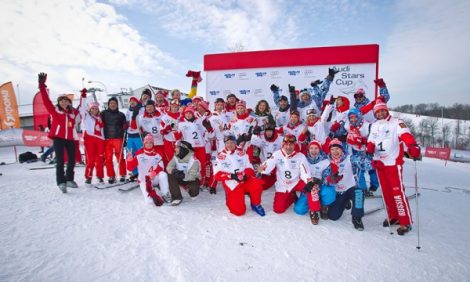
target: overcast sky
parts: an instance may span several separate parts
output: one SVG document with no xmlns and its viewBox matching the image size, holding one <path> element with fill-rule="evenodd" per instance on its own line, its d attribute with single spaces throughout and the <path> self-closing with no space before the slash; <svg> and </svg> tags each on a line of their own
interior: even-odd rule
<svg viewBox="0 0 470 282">
<path fill-rule="evenodd" d="M 176 88 L 189 92 L 190 80 L 184 76 L 188 69 L 203 70 L 203 54 L 228 52 L 235 47 L 242 45 L 245 51 L 273 49 L 365 44 L 380 44 L 379 74 L 387 83 L 392 96 L 390 102 L 391 106 L 435 102 L 447 105 L 455 103 L 470 103 L 469 87 L 470 55 L 468 48 L 470 41 L 470 1 L 426 1 L 422 0 L 394 1 L 272 1 L 265 0 L 245 1 L 201 0 L 197 1 L 173 0 L 168 1 L 116 0 L 108 1 L 68 0 L 48 0 L 36 1 L 0 0 L 0 83 L 11 81 L 19 88 L 21 104 L 30 103 L 37 90 L 37 72 L 48 72 L 48 85 L 53 95 L 61 93 L 77 93 L 82 87 L 82 76 L 86 86 L 104 87 L 98 83 L 88 85 L 87 80 L 102 82 L 110 93 L 119 91 L 123 88 L 137 88 L 149 83 L 171 89 Z M 203 82 L 199 91 L 206 91 Z"/>
</svg>

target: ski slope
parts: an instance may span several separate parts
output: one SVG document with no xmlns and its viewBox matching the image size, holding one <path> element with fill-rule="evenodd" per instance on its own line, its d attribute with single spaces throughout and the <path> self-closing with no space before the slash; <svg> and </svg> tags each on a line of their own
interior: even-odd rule
<svg viewBox="0 0 470 282">
<path fill-rule="evenodd" d="M 36 167 L 41 164 L 14 164 L 0 166 L 0 240 L 0 281 L 326 281 L 470 281 L 470 203 L 469 164 L 456 163 L 424 158 L 417 166 L 421 196 L 419 198 L 421 251 L 417 250 L 417 226 L 406 236 L 391 235 L 381 224 L 386 215 L 381 211 L 363 218 L 365 229 L 362 233 L 353 228 L 349 211 L 337 222 L 320 220 L 319 226 L 312 226 L 308 216 L 295 215 L 291 207 L 285 214 L 279 215 L 272 212 L 273 188 L 263 193 L 263 202 L 267 215 L 261 218 L 249 209 L 244 217 L 231 216 L 225 206 L 225 195 L 220 189 L 215 196 L 203 191 L 194 202 L 186 197 L 181 205 L 156 207 L 145 204 L 139 189 L 123 194 L 115 188 L 103 190 L 83 187 L 83 167 L 76 168 L 76 179 L 81 187 L 63 195 L 56 186 L 54 169 L 29 171 L 28 167 Z M 408 159 L 403 170 L 408 194 L 414 193 L 414 163 Z M 380 206 L 383 202 L 379 199 L 366 199 L 365 210 Z M 416 200 L 411 200 L 410 204 L 416 221 Z M 3 148 L 0 152 L 0 161 L 5 161 L 7 152 Z"/>
</svg>

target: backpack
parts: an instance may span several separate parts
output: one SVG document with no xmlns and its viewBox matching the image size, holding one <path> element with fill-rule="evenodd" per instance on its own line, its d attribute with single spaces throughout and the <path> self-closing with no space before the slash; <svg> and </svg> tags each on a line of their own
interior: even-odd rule
<svg viewBox="0 0 470 282">
<path fill-rule="evenodd" d="M 19 162 L 22 163 L 26 162 L 28 163 L 37 161 L 38 159 L 37 155 L 32 153 L 33 152 L 28 151 L 19 155 Z"/>
</svg>

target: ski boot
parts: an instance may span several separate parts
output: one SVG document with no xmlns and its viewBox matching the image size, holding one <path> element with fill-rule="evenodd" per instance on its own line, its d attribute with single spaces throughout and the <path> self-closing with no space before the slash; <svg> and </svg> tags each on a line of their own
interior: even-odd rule
<svg viewBox="0 0 470 282">
<path fill-rule="evenodd" d="M 182 200 L 183 199 L 175 199 L 171 201 L 171 206 L 176 206 L 180 204 L 181 204 Z"/>
<path fill-rule="evenodd" d="M 265 216 L 265 212 L 264 208 L 260 205 L 251 205 L 252 210 L 256 212 L 257 214 L 261 216 Z"/>
<path fill-rule="evenodd" d="M 352 207 L 352 201 L 351 200 L 347 200 L 345 205 L 345 209 L 348 210 L 350 210 Z"/>
<path fill-rule="evenodd" d="M 359 231 L 363 231 L 364 230 L 364 226 L 361 218 L 357 217 L 353 217 L 352 219 L 352 223 L 353 223 L 355 229 Z"/>
<path fill-rule="evenodd" d="M 412 229 L 411 225 L 406 225 L 404 226 L 400 226 L 397 230 L 397 234 L 401 236 L 405 235 L 407 233 Z"/>
<path fill-rule="evenodd" d="M 211 186 L 209 190 L 210 194 L 216 194 L 216 188 L 212 187 Z"/>
<path fill-rule="evenodd" d="M 76 182 L 74 181 L 67 181 L 66 183 L 66 187 L 71 188 L 78 188 L 78 186 Z"/>
<path fill-rule="evenodd" d="M 120 183 L 125 183 L 126 181 L 126 180 L 125 176 L 121 176 L 119 180 Z"/>
<path fill-rule="evenodd" d="M 169 192 L 163 195 L 163 199 L 165 202 L 166 203 L 170 203 L 172 202 L 172 198 L 170 193 Z"/>
<path fill-rule="evenodd" d="M 313 225 L 317 225 L 319 221 L 319 215 L 317 211 L 310 211 L 309 213 L 311 221 L 311 222 Z"/>
<path fill-rule="evenodd" d="M 60 183 L 59 185 L 58 183 L 58 187 L 62 192 L 63 193 L 67 193 L 67 188 L 66 183 Z"/>
<path fill-rule="evenodd" d="M 369 189 L 365 191 L 364 194 L 365 198 L 372 198 L 374 197 L 374 193 L 373 193 L 374 191 L 370 189 Z"/>
<path fill-rule="evenodd" d="M 109 177 L 108 182 L 109 184 L 113 184 L 116 183 L 116 178 L 114 177 Z"/>
</svg>

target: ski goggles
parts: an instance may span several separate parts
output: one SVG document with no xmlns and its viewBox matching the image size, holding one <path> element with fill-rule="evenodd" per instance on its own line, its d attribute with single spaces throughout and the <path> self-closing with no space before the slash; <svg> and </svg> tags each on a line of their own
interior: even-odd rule
<svg viewBox="0 0 470 282">
<path fill-rule="evenodd" d="M 296 142 L 296 137 L 292 135 L 287 135 L 289 136 L 285 136 L 283 140 L 283 143 L 288 143 L 295 144 Z"/>
</svg>

